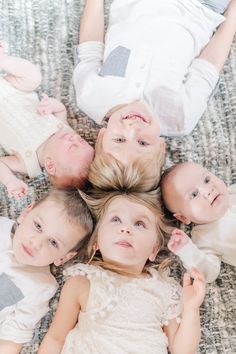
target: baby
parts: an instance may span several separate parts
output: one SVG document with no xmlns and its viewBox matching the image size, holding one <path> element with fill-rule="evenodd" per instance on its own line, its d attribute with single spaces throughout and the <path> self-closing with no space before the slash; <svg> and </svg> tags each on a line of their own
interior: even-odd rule
<svg viewBox="0 0 236 354">
<path fill-rule="evenodd" d="M 58 266 L 66 262 L 76 255 L 78 250 L 83 247 L 93 228 L 92 218 L 86 204 L 75 190 L 53 189 L 46 197 L 31 205 L 23 211 L 16 222 L 4 217 L 0 217 L 0 344 L 0 353 L 9 354 L 19 353 L 23 344 L 31 340 L 35 326 L 40 319 L 47 313 L 49 300 L 54 294 L 57 288 L 57 282 L 50 273 L 49 264 L 53 263 Z"/>
<path fill-rule="evenodd" d="M 15 176 L 14 172 L 29 175 L 29 177 L 35 177 L 41 173 L 42 168 L 45 168 L 53 184 L 59 186 L 77 186 L 82 187 L 86 179 L 89 167 L 93 159 L 94 152 L 92 147 L 69 127 L 66 118 L 66 111 L 64 105 L 55 99 L 43 95 L 43 99 L 40 103 L 37 96 L 33 91 L 40 84 L 41 78 L 41 74 L 36 66 L 24 59 L 6 55 L 4 45 L 0 42 L 0 68 L 9 73 L 5 76 L 0 78 L 0 113 L 1 117 L 0 124 L 0 143 L 10 156 L 0 157 L 0 181 L 6 186 L 9 196 L 20 198 L 26 194 L 28 188 L 26 184 Z"/>
<path fill-rule="evenodd" d="M 236 190 L 235 186 L 227 188 L 223 181 L 201 166 L 192 162 L 187 162 L 171 166 L 163 175 L 160 183 L 163 201 L 166 207 L 173 215 L 177 219 L 187 225 L 191 222 L 195 224 L 192 230 L 192 240 L 181 230 L 175 229 L 168 244 L 169 249 L 180 257 L 186 268 L 196 267 L 204 273 L 207 282 L 212 282 L 219 276 L 221 260 L 231 265 L 236 266 L 236 207 Z"/>
</svg>

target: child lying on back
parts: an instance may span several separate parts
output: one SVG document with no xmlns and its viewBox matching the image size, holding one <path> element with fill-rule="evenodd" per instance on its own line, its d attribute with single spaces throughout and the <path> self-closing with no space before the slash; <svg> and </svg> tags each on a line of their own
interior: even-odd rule
<svg viewBox="0 0 236 354">
<path fill-rule="evenodd" d="M 55 99 L 43 95 L 43 99 L 40 103 L 37 96 L 33 91 L 40 84 L 41 78 L 41 74 L 36 66 L 24 59 L 16 57 L 12 57 L 5 54 L 4 46 L 0 42 L 0 68 L 9 73 L 5 77 L 0 77 L 0 144 L 11 156 L 0 157 L 0 181 L 6 186 L 9 196 L 13 196 L 19 198 L 26 194 L 28 189 L 27 185 L 21 180 L 16 177 L 13 172 L 17 172 L 34 177 L 41 173 L 41 169 L 45 168 L 53 184 L 59 186 L 77 186 L 82 187 L 86 178 L 91 161 L 92 162 L 94 154 L 93 148 L 72 129 L 68 124 L 66 118 L 66 111 L 64 105 Z"/>
<path fill-rule="evenodd" d="M 191 239 L 181 230 L 175 229 L 168 244 L 169 249 L 180 257 L 186 268 L 196 267 L 204 273 L 207 282 L 212 282 L 218 277 L 220 270 L 220 266 L 221 260 L 236 267 L 236 260 L 235 256 L 236 252 L 236 188 L 232 185 L 228 190 L 223 181 L 201 166 L 195 163 L 189 162 L 173 165 L 163 175 L 161 181 L 161 189 L 163 201 L 166 207 L 173 215 L 177 219 L 186 224 L 194 223 L 191 235 Z"/>
</svg>

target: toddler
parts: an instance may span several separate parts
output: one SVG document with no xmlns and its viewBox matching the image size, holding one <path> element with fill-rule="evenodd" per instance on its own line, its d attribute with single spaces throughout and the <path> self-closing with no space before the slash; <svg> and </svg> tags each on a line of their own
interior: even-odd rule
<svg viewBox="0 0 236 354">
<path fill-rule="evenodd" d="M 104 0 L 87 0 L 80 28 L 80 43 L 78 47 L 78 56 L 79 62 L 74 71 L 74 82 L 79 108 L 100 124 L 104 116 L 108 121 L 107 129 L 102 129 L 98 137 L 103 152 L 108 152 L 124 163 L 128 164 L 135 159 L 143 158 L 162 162 L 164 149 L 162 135 L 172 136 L 188 134 L 192 131 L 206 108 L 208 100 L 212 93 L 219 78 L 219 73 L 227 57 L 236 29 L 236 1 L 230 1 L 210 1 L 186 0 L 145 0 L 113 0 L 110 11 L 109 24 L 104 44 Z M 225 17 L 216 12 L 223 12 L 229 3 Z M 221 24 L 212 38 L 213 31 Z"/>
<path fill-rule="evenodd" d="M 0 217 L 0 302 L 0 354 L 15 354 L 19 353 L 23 344 L 31 340 L 35 326 L 40 319 L 47 313 L 49 300 L 54 295 L 58 284 L 50 272 L 49 264 L 53 263 L 58 266 L 64 263 L 76 255 L 78 250 L 83 246 L 93 229 L 92 217 L 85 203 L 76 191 L 55 189 L 50 192 L 46 197 L 25 209 L 21 214 L 16 222 L 4 217 Z"/>
<path fill-rule="evenodd" d="M 0 43 L 0 69 L 4 69 L 8 74 L 0 79 L 0 143 L 10 156 L 0 157 L 0 181 L 6 186 L 9 196 L 13 196 L 19 198 L 26 194 L 28 189 L 26 184 L 15 176 L 14 172 L 26 174 L 30 177 L 34 177 L 41 173 L 42 167 L 46 169 L 52 183 L 58 186 L 78 186 L 82 187 L 86 179 L 90 163 L 92 162 L 94 154 L 93 148 L 69 127 L 66 118 L 66 111 L 64 105 L 55 99 L 49 98 L 44 94 L 40 104 L 36 94 L 32 91 L 40 84 L 41 79 L 41 75 L 37 67 L 28 61 L 21 58 L 9 56 L 5 54 L 4 44 Z"/>
<path fill-rule="evenodd" d="M 169 249 L 180 257 L 186 268 L 196 267 L 204 273 L 207 282 L 212 282 L 218 277 L 220 270 L 220 266 L 221 260 L 236 267 L 236 261 L 235 257 L 236 251 L 236 189 L 234 185 L 229 188 L 216 176 L 198 164 L 190 162 L 186 162 L 173 166 L 164 173 L 161 180 L 161 190 L 163 201 L 166 207 L 173 215 L 177 219 L 186 224 L 194 223 L 191 240 L 182 230 L 174 230 L 168 245 Z"/>
<path fill-rule="evenodd" d="M 156 257 L 163 245 L 163 237 L 160 229 L 161 217 L 159 210 L 155 206 L 156 197 L 152 193 L 142 193 L 117 190 L 95 199 L 96 207 L 89 197 L 90 207 L 96 211 L 98 222 L 92 237 L 89 242 L 87 260 L 86 264 L 77 264 L 67 269 L 64 274 L 69 277 L 62 290 L 57 312 L 50 328 L 43 341 L 38 353 L 43 354 L 115 353 L 124 354 L 130 353 L 135 354 L 167 354 L 167 346 L 171 353 L 194 354 L 197 348 L 200 335 L 199 308 L 204 298 L 205 286 L 203 276 L 196 269 L 192 269 L 193 284 L 187 272 L 184 276 L 183 289 L 183 299 L 181 287 L 161 269 L 164 265 L 159 258 L 159 270 L 153 267 Z M 179 317 L 182 313 L 182 320 L 179 324 Z"/>
</svg>

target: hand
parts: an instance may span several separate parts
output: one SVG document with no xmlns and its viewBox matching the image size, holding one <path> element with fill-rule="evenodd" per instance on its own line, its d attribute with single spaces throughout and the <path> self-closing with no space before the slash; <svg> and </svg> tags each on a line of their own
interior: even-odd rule
<svg viewBox="0 0 236 354">
<path fill-rule="evenodd" d="M 54 113 L 53 112 L 53 99 L 48 97 L 48 95 L 44 93 L 41 94 L 42 98 L 38 106 L 37 111 L 40 115 L 45 115 Z"/>
<path fill-rule="evenodd" d="M 11 197 L 15 197 L 13 198 L 19 199 L 26 195 L 28 191 L 28 187 L 26 183 L 25 183 L 21 180 L 15 177 L 15 178 L 8 182 L 6 186 L 8 192 L 8 196 Z"/>
<path fill-rule="evenodd" d="M 169 250 L 175 253 L 182 249 L 190 240 L 190 239 L 186 233 L 179 229 L 175 229 L 172 231 L 172 235 L 167 245 Z"/>
<path fill-rule="evenodd" d="M 184 274 L 183 285 L 183 295 L 184 307 L 184 311 L 187 310 L 191 311 L 194 310 L 198 310 L 202 303 L 204 299 L 205 293 L 205 279 L 202 273 L 195 268 L 193 267 L 191 270 L 191 275 L 194 280 L 191 283 L 191 278 L 189 274 L 187 273 Z"/>
</svg>

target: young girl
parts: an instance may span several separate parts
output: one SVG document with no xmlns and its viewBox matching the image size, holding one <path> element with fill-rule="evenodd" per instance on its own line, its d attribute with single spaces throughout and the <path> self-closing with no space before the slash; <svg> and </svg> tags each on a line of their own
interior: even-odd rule
<svg viewBox="0 0 236 354">
<path fill-rule="evenodd" d="M 186 162 L 173 166 L 164 173 L 161 180 L 161 189 L 163 201 L 166 207 L 176 219 L 186 224 L 194 223 L 191 234 L 191 239 L 181 230 L 177 229 L 173 230 L 171 238 L 168 244 L 168 248 L 174 253 L 178 255 L 186 268 L 196 267 L 202 271 L 207 282 L 213 282 L 218 276 L 220 272 L 221 260 L 231 265 L 236 266 L 236 211 L 235 207 L 236 203 L 236 189 L 234 184 L 228 189 L 223 181 L 202 166 L 192 162 Z"/>
<path fill-rule="evenodd" d="M 88 248 L 89 263 L 75 265 L 65 270 L 65 275 L 70 276 L 63 288 L 55 317 L 52 324 L 39 349 L 39 354 L 73 354 L 86 353 L 149 354 L 154 353 L 167 354 L 167 346 L 171 353 L 194 354 L 198 346 L 200 335 L 199 308 L 204 298 L 205 287 L 204 278 L 196 269 L 192 269 L 193 284 L 188 273 L 184 274 L 183 289 L 183 297 L 181 287 L 163 271 L 164 263 L 160 262 L 159 269 L 152 267 L 158 253 L 163 245 L 163 237 L 160 230 L 161 218 L 153 199 L 153 194 L 141 194 L 115 191 L 100 199 L 100 208 L 95 200 L 98 218 L 98 222 Z M 179 320 L 182 315 L 181 323 Z"/>
<path fill-rule="evenodd" d="M 5 76 L 0 78 L 0 144 L 11 156 L 0 157 L 0 182 L 6 186 L 9 196 L 13 196 L 19 198 L 26 194 L 28 188 L 26 184 L 15 176 L 13 172 L 17 172 L 29 175 L 29 177 L 36 177 L 45 168 L 49 176 L 52 183 L 59 186 L 70 186 L 74 185 L 82 187 L 87 176 L 89 166 L 93 159 L 94 152 L 92 147 L 69 127 L 66 118 L 66 111 L 64 105 L 55 99 L 43 95 L 43 99 L 40 103 L 37 96 L 33 91 L 40 83 L 41 79 L 41 75 L 37 67 L 28 61 L 21 58 L 6 55 L 4 45 L 0 42 L 0 68 L 9 73 Z"/>
<path fill-rule="evenodd" d="M 76 190 L 53 189 L 49 194 L 39 201 L 25 209 L 18 218 L 16 222 L 4 217 L 0 217 L 0 354 L 18 354 L 24 344 L 32 339 L 35 326 L 48 311 L 49 301 L 57 289 L 57 283 L 50 271 L 49 265 L 53 263 L 58 266 L 68 261 L 76 255 L 77 251 L 91 234 L 93 229 L 93 221 L 89 209 Z"/>
<path fill-rule="evenodd" d="M 153 157 L 156 161 L 162 152 L 162 141 L 159 134 L 174 136 L 188 134 L 193 130 L 206 108 L 208 100 L 212 93 L 219 78 L 219 74 L 227 57 L 236 29 L 236 0 L 213 1 L 181 0 L 114 0 L 110 8 L 109 25 L 104 43 L 104 24 L 103 14 L 104 0 L 87 0 L 80 28 L 80 44 L 78 48 L 78 57 L 79 61 L 74 73 L 74 81 L 77 97 L 78 106 L 99 124 L 105 116 L 109 119 L 107 127 L 99 136 L 104 153 L 109 152 L 116 158 L 124 163 L 128 164 L 135 159 Z M 228 8 L 224 17 L 218 13 L 225 10 L 228 4 Z M 221 24 L 212 38 L 213 31 Z"/>
</svg>

